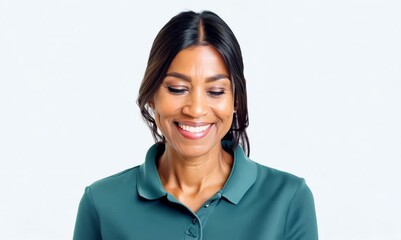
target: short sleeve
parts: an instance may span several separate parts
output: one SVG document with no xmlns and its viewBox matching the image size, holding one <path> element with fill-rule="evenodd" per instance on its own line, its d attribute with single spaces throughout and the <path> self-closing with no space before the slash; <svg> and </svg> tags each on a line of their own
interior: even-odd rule
<svg viewBox="0 0 401 240">
<path fill-rule="evenodd" d="M 299 186 L 292 199 L 288 210 L 285 227 L 285 240 L 317 240 L 318 238 L 317 222 L 316 217 L 314 201 L 312 193 L 308 186 L 303 179 Z"/>
<path fill-rule="evenodd" d="M 74 230 L 73 240 L 101 240 L 100 228 L 99 219 L 96 209 L 95 209 L 89 187 L 87 187 L 83 196 L 80 202 Z"/>
</svg>

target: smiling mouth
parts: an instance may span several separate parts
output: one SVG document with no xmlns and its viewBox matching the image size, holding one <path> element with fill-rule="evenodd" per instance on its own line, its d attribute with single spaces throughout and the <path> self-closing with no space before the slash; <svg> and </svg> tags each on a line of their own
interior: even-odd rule
<svg viewBox="0 0 401 240">
<path fill-rule="evenodd" d="M 177 123 L 178 127 L 182 129 L 187 132 L 194 133 L 198 133 L 203 132 L 207 129 L 208 129 L 211 124 L 209 124 L 201 126 L 191 126 L 185 125 L 181 123 Z"/>
</svg>

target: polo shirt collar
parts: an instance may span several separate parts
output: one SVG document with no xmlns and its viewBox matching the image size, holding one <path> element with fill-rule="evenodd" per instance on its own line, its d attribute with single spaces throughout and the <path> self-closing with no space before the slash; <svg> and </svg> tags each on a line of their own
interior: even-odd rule
<svg viewBox="0 0 401 240">
<path fill-rule="evenodd" d="M 250 160 L 245 154 L 243 150 L 240 146 L 237 146 L 233 152 L 234 160 L 231 173 L 226 183 L 221 192 L 222 196 L 232 203 L 237 204 L 248 190 L 254 183 L 256 181 L 257 169 L 256 163 Z M 145 162 L 139 167 L 139 171 L 137 189 L 140 196 L 150 200 L 154 200 L 167 195 L 167 193 L 164 188 L 159 177 L 156 164 L 157 159 L 164 150 L 164 144 L 160 143 L 156 143 L 147 151 Z M 222 145 L 224 149 L 231 149 L 232 143 L 231 141 L 222 141 Z"/>
<path fill-rule="evenodd" d="M 250 160 L 245 154 L 242 148 L 238 145 L 234 150 L 233 154 L 234 156 L 234 160 L 232 168 L 231 173 L 225 185 L 222 190 L 222 195 L 227 199 L 234 204 L 238 204 L 239 202 L 256 180 L 257 174 L 257 167 L 256 163 Z M 222 145 L 224 149 L 231 149 L 233 143 L 230 141 L 222 141 Z"/>
<path fill-rule="evenodd" d="M 145 162 L 139 167 L 139 171 L 137 189 L 140 196 L 145 198 L 151 200 L 157 199 L 163 196 L 168 195 L 164 188 L 159 177 L 157 169 L 156 162 L 160 154 L 164 152 L 164 143 L 156 143 L 149 149 L 146 155 Z"/>
</svg>

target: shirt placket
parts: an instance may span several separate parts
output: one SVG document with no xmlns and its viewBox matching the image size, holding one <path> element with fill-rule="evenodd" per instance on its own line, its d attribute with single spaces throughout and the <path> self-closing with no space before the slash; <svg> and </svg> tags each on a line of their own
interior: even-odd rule
<svg viewBox="0 0 401 240">
<path fill-rule="evenodd" d="M 221 197 L 221 191 L 217 192 L 212 198 L 205 202 L 199 210 L 195 213 L 194 214 L 191 210 L 192 217 L 193 217 L 191 221 L 187 226 L 185 238 L 185 240 L 202 240 L 203 234 L 203 230 L 206 224 L 208 218 L 209 218 Z"/>
</svg>

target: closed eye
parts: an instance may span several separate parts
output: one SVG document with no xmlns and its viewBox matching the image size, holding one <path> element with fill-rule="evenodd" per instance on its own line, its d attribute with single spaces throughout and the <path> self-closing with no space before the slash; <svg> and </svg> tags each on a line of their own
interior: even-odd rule
<svg viewBox="0 0 401 240">
<path fill-rule="evenodd" d="M 170 93 L 178 95 L 184 94 L 187 90 L 186 88 L 181 87 L 177 87 L 165 86 L 163 83 L 163 87 L 164 85 Z"/>
<path fill-rule="evenodd" d="M 208 94 L 215 97 L 222 95 L 225 93 L 224 90 L 220 90 L 222 91 L 208 91 Z"/>
</svg>

